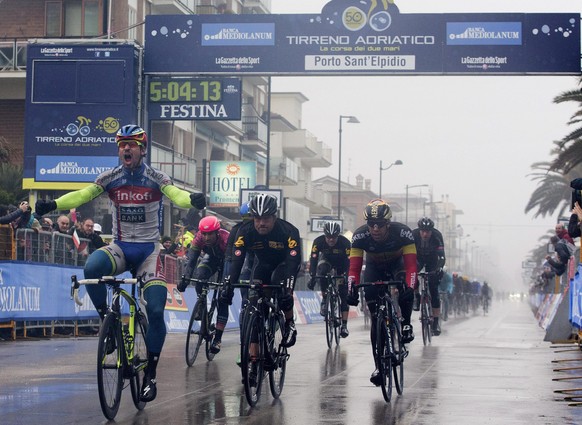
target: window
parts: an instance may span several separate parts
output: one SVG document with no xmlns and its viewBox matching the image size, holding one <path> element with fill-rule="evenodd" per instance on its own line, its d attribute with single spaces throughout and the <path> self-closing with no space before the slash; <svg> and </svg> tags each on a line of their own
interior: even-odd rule
<svg viewBox="0 0 582 425">
<path fill-rule="evenodd" d="M 52 37 L 72 37 L 95 36 L 102 34 L 102 29 L 101 10 L 103 6 L 102 0 L 65 0 L 61 1 L 47 1 L 45 21 L 46 35 Z"/>
<path fill-rule="evenodd" d="M 128 38 L 131 39 L 137 39 L 137 31 L 135 26 L 137 22 L 137 10 L 130 6 L 128 9 L 129 9 L 128 23 L 128 27 L 131 28 L 128 31 Z"/>
<path fill-rule="evenodd" d="M 61 16 L 62 8 L 62 2 L 58 1 L 48 1 L 46 4 L 46 13 L 45 11 L 46 19 L 45 25 L 46 31 L 46 36 L 51 37 L 60 37 L 62 34 L 62 20 Z"/>
</svg>

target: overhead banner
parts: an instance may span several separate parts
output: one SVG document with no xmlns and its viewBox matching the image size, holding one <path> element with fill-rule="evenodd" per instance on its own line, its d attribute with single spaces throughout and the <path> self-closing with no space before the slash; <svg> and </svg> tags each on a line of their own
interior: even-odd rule
<svg viewBox="0 0 582 425">
<path fill-rule="evenodd" d="M 209 196 L 209 206 L 214 207 L 239 207 L 241 203 L 240 195 L 241 189 L 247 189 L 255 187 L 257 178 L 256 163 L 252 161 L 210 161 Z"/>
<path fill-rule="evenodd" d="M 24 167 L 23 189 L 68 189 L 81 187 L 94 180 L 100 173 L 118 165 L 119 161 L 114 136 L 121 125 L 137 122 L 138 115 L 139 49 L 132 44 L 43 44 L 29 43 L 27 53 L 27 89 L 25 118 Z"/>
<path fill-rule="evenodd" d="M 146 15 L 146 31 L 144 72 L 149 73 L 295 75 L 372 75 L 407 74 L 564 74 L 579 75 L 581 71 L 580 13 L 536 14 L 510 13 L 464 14 L 401 14 L 396 5 L 387 1 L 367 0 L 333 0 L 324 6 L 321 14 L 285 15 Z"/>
</svg>

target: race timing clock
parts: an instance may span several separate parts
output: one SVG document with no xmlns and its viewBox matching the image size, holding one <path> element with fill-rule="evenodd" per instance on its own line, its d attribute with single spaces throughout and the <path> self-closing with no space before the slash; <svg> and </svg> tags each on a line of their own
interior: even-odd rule
<svg viewBox="0 0 582 425">
<path fill-rule="evenodd" d="M 176 79 L 164 79 L 152 78 L 149 83 L 149 102 L 220 102 L 222 93 L 222 80 L 209 78 L 201 79 L 196 79 L 192 78 L 186 79 L 182 78 Z"/>
</svg>

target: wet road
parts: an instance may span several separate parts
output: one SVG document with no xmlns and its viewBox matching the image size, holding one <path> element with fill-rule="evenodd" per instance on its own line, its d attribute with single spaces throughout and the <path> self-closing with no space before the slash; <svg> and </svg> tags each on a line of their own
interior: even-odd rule
<svg viewBox="0 0 582 425">
<path fill-rule="evenodd" d="M 240 380 L 240 370 L 234 363 L 238 350 L 238 332 L 225 333 L 222 352 L 211 363 L 200 355 L 192 369 L 186 366 L 184 358 L 184 334 L 172 334 L 168 336 L 160 364 L 158 376 L 158 397 L 141 412 L 136 412 L 127 388 L 115 423 L 126 424 L 429 424 L 582 424 L 582 408 L 569 406 L 553 391 L 577 385 L 554 381 L 552 360 L 561 355 L 543 341 L 544 333 L 537 325 L 526 302 L 494 303 L 489 315 L 452 319 L 444 323 L 442 335 L 434 339 L 431 346 L 423 347 L 415 312 L 413 316 L 417 338 L 410 346 L 410 354 L 405 363 L 405 387 L 403 396 L 394 395 L 391 403 L 385 403 L 380 390 L 368 382 L 373 366 L 368 333 L 361 318 L 350 322 L 351 335 L 337 348 L 328 350 L 324 340 L 323 324 L 299 326 L 299 341 L 292 349 L 285 386 L 280 400 L 274 400 L 265 384 L 261 399 L 255 408 L 248 407 Z M 93 337 L 28 340 L 0 343 L 0 424 L 92 424 L 107 423 L 100 410 L 96 384 L 95 363 L 97 339 Z M 582 358 L 580 351 L 572 355 Z"/>
</svg>

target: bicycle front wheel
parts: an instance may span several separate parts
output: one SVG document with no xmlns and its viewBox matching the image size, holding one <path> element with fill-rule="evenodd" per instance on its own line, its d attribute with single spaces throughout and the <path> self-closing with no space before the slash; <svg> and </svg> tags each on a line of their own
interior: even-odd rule
<svg viewBox="0 0 582 425">
<path fill-rule="evenodd" d="M 207 313 L 207 317 L 206 326 L 203 328 L 206 329 L 205 336 L 205 349 L 206 357 L 208 361 L 212 361 L 216 354 L 211 352 L 211 347 L 212 341 L 216 332 L 216 324 L 215 312 L 217 304 L 217 300 L 215 296 L 212 301 L 211 308 Z"/>
<path fill-rule="evenodd" d="M 379 372 L 380 380 L 380 384 L 383 396 L 386 402 L 390 402 L 392 394 L 392 359 L 390 351 L 388 330 L 386 320 L 382 312 L 378 312 L 376 332 L 376 361 Z"/>
<path fill-rule="evenodd" d="M 270 388 L 272 396 L 276 399 L 279 397 L 283 389 L 286 373 L 287 357 L 288 359 L 287 348 L 280 345 L 282 344 L 285 322 L 284 316 L 281 314 L 272 313 L 269 318 L 269 329 L 270 333 L 267 348 L 269 351 L 269 363 L 268 367 Z"/>
<path fill-rule="evenodd" d="M 426 347 L 431 341 L 431 330 L 430 321 L 429 304 L 427 300 L 423 298 L 421 305 L 421 314 L 420 321 L 421 319 L 422 331 L 423 343 Z"/>
<path fill-rule="evenodd" d="M 390 330 L 393 361 L 392 364 L 392 369 L 394 380 L 394 385 L 399 396 L 403 393 L 404 385 L 404 360 L 407 355 L 407 351 L 402 341 L 402 330 L 400 321 L 397 316 L 393 313 L 392 324 Z"/>
<path fill-rule="evenodd" d="M 195 309 L 193 309 L 190 319 L 189 324 L 186 340 L 185 354 L 186 362 L 189 367 L 193 366 L 199 352 L 201 346 L 204 339 L 203 334 L 203 324 L 201 320 L 195 320 Z M 203 319 L 206 315 L 205 313 L 202 316 Z"/>
<path fill-rule="evenodd" d="M 333 309 L 332 298 L 330 293 L 328 293 L 325 300 L 326 306 L 325 325 L 326 323 L 326 340 L 328 348 L 332 348 L 332 344 L 334 335 L 334 323 L 333 314 L 334 316 Z"/>
<path fill-rule="evenodd" d="M 341 340 L 340 333 L 342 320 L 341 309 L 341 305 L 339 297 L 336 293 L 333 298 L 332 307 L 333 311 L 334 325 L 334 338 L 337 346 L 340 344 L 340 338 Z"/>
<path fill-rule="evenodd" d="M 264 353 L 264 336 L 262 326 L 264 326 L 263 320 L 256 314 L 248 314 L 246 321 L 246 327 L 241 347 L 241 369 L 246 399 L 251 407 L 254 407 L 259 401 L 264 373 L 263 365 Z"/>
<path fill-rule="evenodd" d="M 130 385 L 133 402 L 135 406 L 138 410 L 143 410 L 146 404 L 147 403 L 140 400 L 141 390 L 143 383 L 148 360 L 148 354 L 145 337 L 148 329 L 148 324 L 146 316 L 141 311 L 136 314 L 133 347 L 133 353 L 131 369 Z"/>
<path fill-rule="evenodd" d="M 119 408 L 123 386 L 123 371 L 124 357 L 123 342 L 121 334 L 121 323 L 118 316 L 111 312 L 106 315 L 100 330 L 99 336 L 97 360 L 97 378 L 99 398 L 102 411 L 106 418 L 110 420 L 114 419 Z"/>
</svg>

